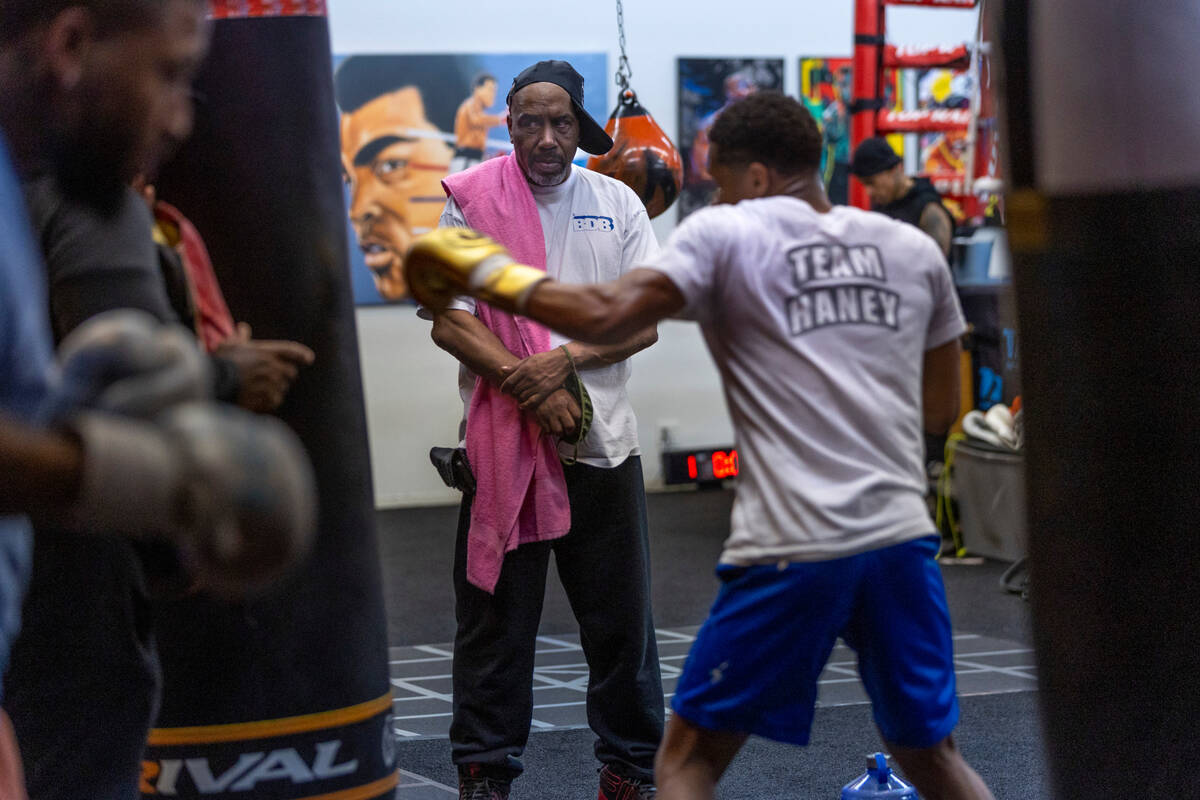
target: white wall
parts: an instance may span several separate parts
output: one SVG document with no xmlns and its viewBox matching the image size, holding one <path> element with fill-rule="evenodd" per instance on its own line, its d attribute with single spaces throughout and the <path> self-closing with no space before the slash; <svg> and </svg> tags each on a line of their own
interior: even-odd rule
<svg viewBox="0 0 1200 800">
<path fill-rule="evenodd" d="M 677 129 L 676 57 L 776 57 L 785 59 L 785 92 L 796 95 L 799 56 L 850 56 L 853 19 L 853 0 L 623 0 L 627 53 L 633 72 L 631 85 L 665 131 L 674 136 Z M 381 506 L 457 502 L 458 494 L 443 487 L 426 458 L 430 446 L 454 443 L 461 409 L 456 390 L 456 362 L 433 345 L 428 336 L 429 324 L 417 318 L 410 308 L 362 307 L 357 310 L 376 501 Z M 619 56 L 615 3 L 449 0 L 422 3 L 393 0 L 329 0 L 332 43 L 335 54 L 373 53 L 568 52 L 608 52 L 611 73 Z M 733 437 L 716 372 L 695 326 L 670 321 L 661 326 L 659 344 L 635 357 L 630 392 L 638 418 L 648 488 L 659 488 L 658 447 L 661 428 L 668 426 L 674 441 L 685 446 L 730 443 Z M 974 38 L 976 15 L 973 11 L 898 7 L 887 10 L 888 39 L 901 44 L 957 43 Z M 655 232 L 663 242 L 676 221 L 673 208 L 654 221 Z M 609 86 L 610 106 L 615 98 L 615 86 Z"/>
</svg>

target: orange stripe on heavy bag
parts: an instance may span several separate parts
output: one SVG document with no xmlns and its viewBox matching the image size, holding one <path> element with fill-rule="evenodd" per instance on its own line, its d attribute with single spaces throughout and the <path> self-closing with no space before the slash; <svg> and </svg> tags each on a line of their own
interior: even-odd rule
<svg viewBox="0 0 1200 800">
<path fill-rule="evenodd" d="M 678 150 L 668 136 L 639 102 L 631 89 L 624 89 L 604 129 L 615 142 L 607 154 L 590 158 L 586 168 L 614 178 L 628 185 L 642 201 L 650 218 L 654 218 L 670 207 L 679 193 L 683 175 L 682 159 Z"/>
<path fill-rule="evenodd" d="M 214 19 L 225 19 L 298 16 L 327 16 L 326 0 L 210 0 L 210 16 Z"/>
</svg>

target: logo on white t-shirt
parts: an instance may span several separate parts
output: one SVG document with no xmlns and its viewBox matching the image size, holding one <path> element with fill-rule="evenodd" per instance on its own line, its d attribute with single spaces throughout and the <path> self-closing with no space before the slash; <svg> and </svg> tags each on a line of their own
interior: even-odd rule
<svg viewBox="0 0 1200 800">
<path fill-rule="evenodd" d="M 585 232 L 595 231 L 604 232 L 610 232 L 615 230 L 615 225 L 613 219 L 607 216 L 593 215 L 575 215 L 572 219 L 574 230 Z"/>
<path fill-rule="evenodd" d="M 786 299 L 786 309 L 791 335 L 799 335 L 832 325 L 867 324 L 898 330 L 900 295 L 879 285 L 888 283 L 879 248 L 870 245 L 846 246 L 835 244 L 815 244 L 793 248 L 787 255 L 792 268 L 792 279 L 799 293 Z"/>
</svg>

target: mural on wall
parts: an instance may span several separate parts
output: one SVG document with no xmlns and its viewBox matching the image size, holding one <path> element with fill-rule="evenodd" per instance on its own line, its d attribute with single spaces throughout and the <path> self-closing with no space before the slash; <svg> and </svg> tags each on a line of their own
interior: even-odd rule
<svg viewBox="0 0 1200 800">
<path fill-rule="evenodd" d="M 341 161 L 346 181 L 352 284 L 356 304 L 411 302 L 403 273 L 403 256 L 414 237 L 436 227 L 446 199 L 440 183 L 445 176 L 511 150 L 507 130 L 505 97 L 515 75 L 534 62 L 551 58 L 567 60 L 585 77 L 585 109 L 596 119 L 608 118 L 608 70 L 606 53 L 558 54 L 504 54 L 352 55 L 335 57 L 335 95 L 340 117 Z M 587 155 L 579 151 L 575 162 L 583 166 Z"/>
<path fill-rule="evenodd" d="M 919 173 L 930 178 L 944 195 L 944 203 L 960 224 L 966 219 L 966 211 L 955 196 L 959 191 L 952 191 L 953 187 L 961 187 L 966 175 L 968 156 L 968 133 L 965 129 L 956 131 L 923 133 L 919 137 Z M 916 70 L 916 108 L 921 109 L 969 109 L 974 89 L 973 77 L 966 71 L 937 68 Z M 990 142 L 989 131 L 980 130 L 978 139 Z"/>
<path fill-rule="evenodd" d="M 969 109 L 974 84 L 969 73 L 938 68 L 917 71 L 917 109 L 945 108 L 950 109 Z M 945 133 L 927 133 L 920 136 L 920 172 L 927 174 L 962 173 L 965 168 L 966 146 L 966 131 L 956 131 Z"/>
<path fill-rule="evenodd" d="M 847 203 L 850 149 L 848 106 L 851 101 L 852 58 L 802 57 L 799 62 L 801 100 L 821 125 L 824 141 L 821 168 L 831 202 Z M 967 132 L 963 130 L 912 135 L 917 147 L 917 173 L 930 177 L 946 196 L 944 202 L 961 223 L 965 213 L 955 196 L 961 191 L 967 164 Z M 972 76 L 965 70 L 938 68 L 913 69 L 916 92 L 911 104 L 914 109 L 969 109 L 973 90 Z M 995 174 L 995 136 L 993 120 L 980 120 L 979 143 L 976 158 L 976 174 Z M 902 110 L 905 103 L 905 69 L 885 71 L 883 86 L 884 108 Z M 904 155 L 907 135 L 892 134 L 887 137 L 896 153 Z"/>
<path fill-rule="evenodd" d="M 677 140 L 684 164 L 684 183 L 677 203 L 680 221 L 695 209 L 710 204 L 716 186 L 707 172 L 708 131 L 722 110 L 733 101 L 762 89 L 783 89 L 783 59 L 736 59 L 680 58 L 678 62 L 679 100 L 679 135 Z"/>
<path fill-rule="evenodd" d="M 821 127 L 823 139 L 821 171 L 831 202 L 838 204 L 847 204 L 850 155 L 849 106 L 851 96 L 852 58 L 801 57 L 799 61 L 800 99 Z"/>
</svg>

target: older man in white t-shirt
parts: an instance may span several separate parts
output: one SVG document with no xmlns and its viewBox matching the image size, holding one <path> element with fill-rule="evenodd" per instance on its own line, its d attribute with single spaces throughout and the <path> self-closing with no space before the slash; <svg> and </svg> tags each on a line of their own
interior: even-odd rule
<svg viewBox="0 0 1200 800">
<path fill-rule="evenodd" d="M 467 452 L 489 452 L 476 436 L 501 440 L 509 431 L 472 429 L 470 415 L 477 393 L 500 391 L 518 400 L 522 414 L 537 420 L 545 435 L 555 437 L 569 504 L 570 530 L 557 538 L 534 537 L 505 552 L 492 592 L 476 576 L 472 505 L 482 494 L 466 491 L 461 509 L 454 575 L 458 619 L 453 664 L 454 711 L 450 734 L 462 798 L 507 798 L 511 781 L 522 772 L 521 757 L 531 724 L 534 649 L 551 552 L 579 625 L 589 670 L 588 719 L 597 736 L 601 799 L 652 797 L 654 756 L 663 731 L 662 691 L 651 612 L 647 528 L 636 420 L 625 389 L 630 373 L 628 357 L 657 341 L 655 326 L 648 326 L 613 346 L 591 346 L 554 335 L 523 360 L 507 346 L 499 326 L 516 324 L 464 297 L 434 317 L 433 339 L 461 362 L 460 389 L 467 414 Z M 577 146 L 593 154 L 607 151 L 613 142 L 582 107 L 582 78 L 564 61 L 535 63 L 516 78 L 508 97 L 508 124 L 515 152 L 446 179 L 448 198 L 439 226 L 490 228 L 499 241 L 535 241 L 530 252 L 544 253 L 546 274 L 565 282 L 587 283 L 618 278 L 636 264 L 656 257 L 658 248 L 643 205 L 625 184 L 572 165 Z M 563 387 L 573 376 L 581 381 L 592 406 L 590 429 L 575 443 L 582 415 L 578 397 Z"/>
<path fill-rule="evenodd" d="M 804 746 L 809 740 L 818 676 L 839 636 L 854 648 L 882 738 L 924 798 L 991 800 L 990 791 L 960 755 L 951 734 L 958 718 L 950 621 L 936 555 L 940 542 L 923 502 L 921 431 L 944 432 L 958 415 L 959 340 L 965 326 L 948 267 L 933 241 L 918 230 L 875 213 L 830 205 L 818 174 L 822 136 L 810 114 L 796 100 L 761 92 L 728 107 L 711 131 L 710 169 L 725 204 L 696 212 L 677 229 L 660 257 L 610 283 L 588 287 L 553 282 L 475 237 L 432 236 L 413 253 L 414 293 L 436 303 L 439 283 L 457 285 L 571 335 L 594 341 L 611 341 L 671 315 L 697 320 L 721 372 L 742 461 L 731 528 L 717 571 L 723 585 L 680 676 L 656 771 L 661 800 L 711 799 L 718 779 L 751 733 Z M 423 261 L 438 278 L 422 279 Z"/>
</svg>

